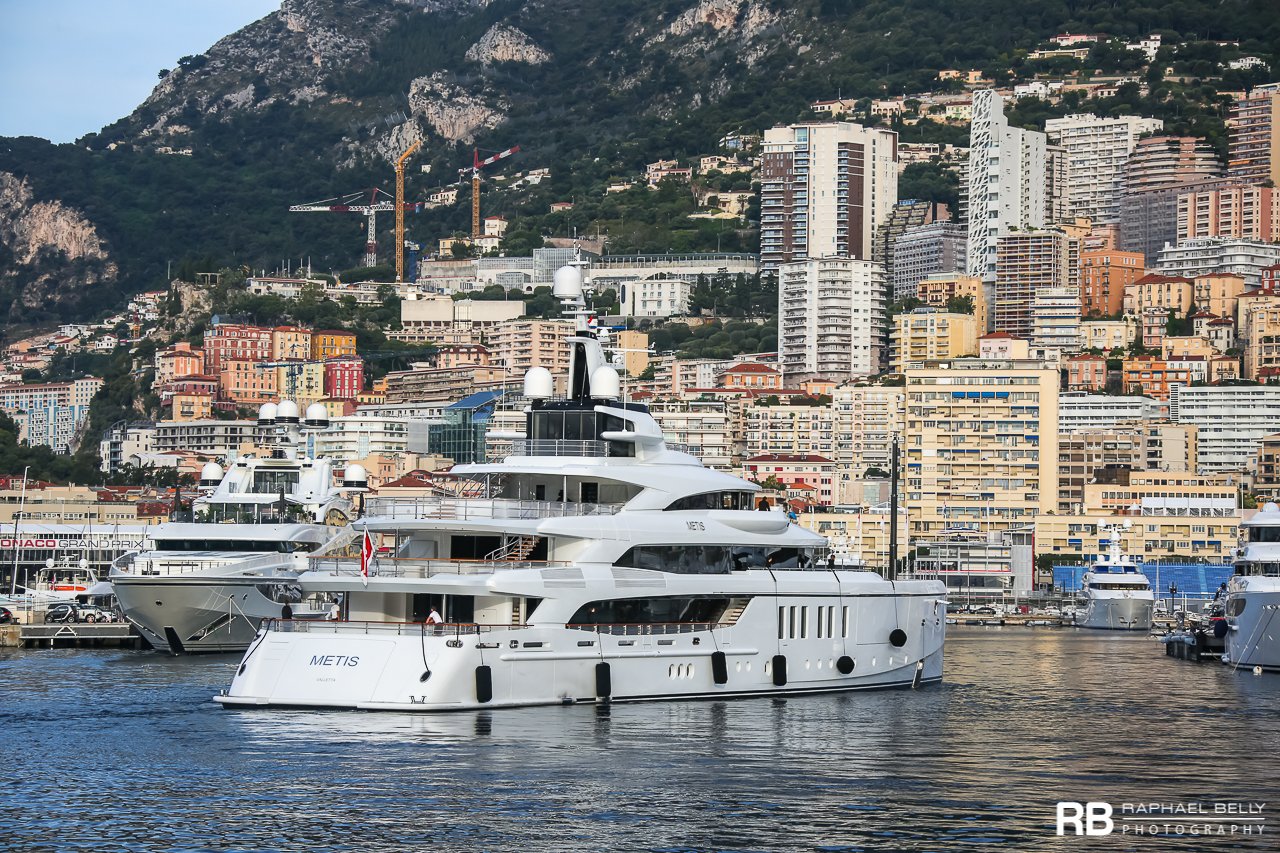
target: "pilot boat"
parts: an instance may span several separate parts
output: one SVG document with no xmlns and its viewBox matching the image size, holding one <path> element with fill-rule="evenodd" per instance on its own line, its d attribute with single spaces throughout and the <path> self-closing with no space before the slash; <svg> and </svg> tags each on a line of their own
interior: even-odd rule
<svg viewBox="0 0 1280 853">
<path fill-rule="evenodd" d="M 668 441 L 645 406 L 621 400 L 619 376 L 606 361 L 586 312 L 579 264 L 557 270 L 553 292 L 576 322 L 566 394 L 557 399 L 552 374 L 536 366 L 525 375 L 526 425 L 504 459 L 452 469 L 475 485 L 461 496 L 371 500 L 368 514 L 356 524 L 363 542 L 359 558 L 317 556 L 299 582 L 306 592 L 344 596 L 342 618 L 335 621 L 270 620 L 259 631 L 227 688 L 215 699 L 226 707 L 312 707 L 430 712 L 533 705 L 766 696 L 917 686 L 942 680 L 946 589 L 939 580 L 891 580 L 870 571 L 829 566 L 827 540 L 789 521 L 786 513 L 756 509 L 759 486 L 707 467 Z"/>
</svg>

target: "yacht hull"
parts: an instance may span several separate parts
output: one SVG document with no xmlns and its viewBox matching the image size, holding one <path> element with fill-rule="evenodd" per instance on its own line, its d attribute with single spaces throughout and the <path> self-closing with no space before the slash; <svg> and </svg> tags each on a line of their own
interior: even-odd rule
<svg viewBox="0 0 1280 853">
<path fill-rule="evenodd" d="M 296 584 L 292 578 L 264 579 L 259 577 L 242 579 L 180 576 L 162 577 L 113 578 L 113 589 L 126 617 L 157 650 L 177 654 L 204 653 L 243 653 L 253 640 L 264 620 L 280 618 L 283 605 L 263 592 L 265 588 Z M 318 618 L 322 614 L 305 611 L 294 603 L 295 618 Z"/>
<path fill-rule="evenodd" d="M 898 598 L 898 607 L 886 606 L 883 596 L 814 599 L 813 605 L 841 607 L 853 604 L 848 637 L 837 624 L 834 636 L 779 638 L 784 632 L 770 598 L 731 626 L 671 629 L 668 633 L 644 633 L 645 626 L 602 626 L 600 630 L 537 626 L 479 629 L 472 627 L 374 623 L 274 624 L 258 633 L 227 693 L 214 698 L 227 707 L 305 707 L 432 712 L 535 705 L 771 696 L 922 685 L 942 680 L 945 604 L 938 593 Z"/>
<path fill-rule="evenodd" d="M 1076 620 L 1076 627 L 1105 630 L 1123 630 L 1148 631 L 1152 628 L 1154 602 L 1152 598 L 1120 597 L 1116 598 L 1091 598 L 1088 602 L 1084 614 Z"/>
<path fill-rule="evenodd" d="M 1226 603 L 1226 618 L 1229 629 L 1225 637 L 1225 646 L 1222 661 L 1238 667 L 1252 668 L 1256 666 L 1271 670 L 1280 670 L 1280 578 L 1252 577 L 1245 579 L 1233 578 Z"/>
</svg>

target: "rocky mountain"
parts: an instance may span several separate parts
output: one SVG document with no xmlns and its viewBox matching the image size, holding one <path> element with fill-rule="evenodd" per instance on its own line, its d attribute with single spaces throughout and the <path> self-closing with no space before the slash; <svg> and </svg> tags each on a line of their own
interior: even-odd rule
<svg viewBox="0 0 1280 853">
<path fill-rule="evenodd" d="M 940 68 L 976 67 L 1001 75 L 1030 76 L 1026 52 L 1059 31 L 1102 31 L 1131 38 L 1158 28 L 1174 40 L 1192 32 L 1207 62 L 1225 39 L 1273 63 L 1280 58 L 1280 23 L 1271 0 L 1175 0 L 1157 7 L 1134 0 L 615 0 L 607 4 L 571 0 L 283 0 L 280 9 L 165 72 L 150 96 L 130 115 L 73 145 L 54 146 L 31 138 L 0 140 L 0 169 L 25 190 L 8 190 L 25 224 L 43 202 L 84 223 L 83 253 L 53 241 L 33 257 L 18 231 L 51 235 L 58 230 L 28 225 L 0 227 L 0 256 L 12 264 L 0 280 L 0 300 L 12 318 L 34 322 L 81 315 L 103 300 L 83 301 L 82 275 L 123 293 L 161 285 L 169 265 L 274 267 L 283 258 L 309 257 L 318 269 L 352 267 L 363 249 L 361 217 L 287 213 L 287 206 L 391 183 L 390 163 L 415 140 L 424 142 L 411 167 L 410 192 L 415 200 L 452 182 L 471 159 L 471 147 L 496 150 L 518 143 L 523 151 L 503 169 L 551 168 L 551 179 L 513 191 L 492 182 L 485 204 L 530 229 L 594 230 L 604 216 L 599 206 L 608 181 L 638 173 L 649 160 L 710 153 L 728 131 L 753 132 L 807 115 L 810 101 L 838 95 L 867 98 L 936 88 Z M 1161 88 L 1139 104 L 1106 104 L 1160 114 L 1173 128 L 1221 127 L 1222 105 L 1185 87 Z M 466 191 L 457 204 L 412 217 L 410 235 L 424 243 L 468 227 Z M 643 223 L 645 236 L 614 241 L 638 250 L 662 250 L 676 243 L 662 214 L 639 208 L 623 214 Z M 902 130 L 906 139 L 963 141 L 964 129 L 926 123 Z M 548 222 L 549 201 L 576 200 L 574 210 Z M 720 237 L 691 235 L 680 245 L 714 249 Z M 44 283 L 29 293 L 15 289 L 37 281 Z"/>
</svg>

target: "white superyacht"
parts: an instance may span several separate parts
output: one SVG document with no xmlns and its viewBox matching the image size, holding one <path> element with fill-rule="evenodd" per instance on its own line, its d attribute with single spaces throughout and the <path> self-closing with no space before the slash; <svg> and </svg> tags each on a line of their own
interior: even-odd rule
<svg viewBox="0 0 1280 853">
<path fill-rule="evenodd" d="M 646 407 L 620 401 L 619 376 L 607 364 L 585 316 L 581 271 L 571 265 L 556 272 L 554 294 L 577 318 L 566 399 L 553 399 L 551 374 L 536 367 L 525 376 L 526 431 L 503 461 L 455 467 L 452 473 L 473 479 L 484 496 L 371 502 L 370 515 L 357 526 L 370 535 L 361 560 L 320 558 L 300 580 L 306 591 L 345 595 L 343 620 L 310 622 L 273 620 L 263 627 L 219 701 L 227 707 L 324 707 L 374 710 L 443 711 L 545 704 L 778 695 L 920 685 L 942 679 L 946 600 L 942 582 L 887 580 L 876 573 L 833 567 L 823 538 L 789 522 L 785 513 L 755 509 L 757 485 L 703 467 L 697 459 L 667 444 Z"/>
<path fill-rule="evenodd" d="M 1256 513 L 1241 524 L 1243 540 L 1234 563 L 1234 576 L 1228 581 L 1225 603 L 1225 618 L 1227 625 L 1222 662 L 1241 667 L 1280 670 L 1280 506 L 1269 501 Z"/>
<path fill-rule="evenodd" d="M 1086 605 L 1083 613 L 1075 619 L 1077 627 L 1108 630 L 1130 630 L 1149 631 L 1153 623 L 1154 595 L 1150 581 L 1139 569 L 1136 563 L 1122 553 L 1120 535 L 1127 525 L 1105 527 L 1110 536 L 1107 553 L 1092 564 L 1081 580 Z"/>
<path fill-rule="evenodd" d="M 153 529 L 149 548 L 122 556 L 113 566 L 110 579 L 125 616 L 156 649 L 176 654 L 200 652 L 242 652 L 250 644 L 262 620 L 281 616 L 287 604 L 295 618 L 322 618 L 329 613 L 330 602 L 305 596 L 297 579 L 310 566 L 307 558 L 323 550 L 342 551 L 355 537 L 348 525 L 355 515 L 349 493 L 365 492 L 366 476 L 361 466 L 348 464 L 338 487 L 331 461 L 301 455 L 301 429 L 322 429 L 328 424 L 323 405 L 313 403 L 300 425 L 297 406 L 289 400 L 262 406 L 258 422 L 277 431 L 276 443 L 262 455 L 244 455 L 224 470 L 212 462 L 202 472 L 199 496 L 192 503 L 193 522 L 168 522 Z"/>
</svg>

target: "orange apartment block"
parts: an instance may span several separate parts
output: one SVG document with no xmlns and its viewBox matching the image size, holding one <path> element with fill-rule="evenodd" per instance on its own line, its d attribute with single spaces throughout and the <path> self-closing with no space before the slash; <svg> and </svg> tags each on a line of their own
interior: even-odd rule
<svg viewBox="0 0 1280 853">
<path fill-rule="evenodd" d="M 1124 308 L 1125 289 L 1146 275 L 1144 255 L 1140 252 L 1126 252 L 1108 249 L 1097 251 L 1085 251 L 1081 253 L 1081 310 L 1084 317 L 1107 317 L 1120 314 Z"/>
<path fill-rule="evenodd" d="M 204 368 L 204 353 L 202 349 L 193 349 L 189 342 L 182 341 L 156 353 L 154 361 L 156 384 L 164 384 L 186 376 L 202 374 Z"/>
<path fill-rule="evenodd" d="M 1190 372 L 1186 367 L 1175 368 L 1163 359 L 1158 359 L 1153 356 L 1137 356 L 1123 361 L 1122 365 L 1123 385 L 1126 392 L 1141 394 L 1165 402 L 1169 400 L 1171 385 L 1187 386 L 1192 382 Z"/>
<path fill-rule="evenodd" d="M 978 334 L 982 334 L 991 329 L 989 307 L 987 292 L 981 279 L 977 277 L 957 274 L 926 277 L 918 285 L 918 297 L 923 304 L 945 310 L 947 302 L 951 297 L 969 297 L 973 302 Z"/>
<path fill-rule="evenodd" d="M 1196 277 L 1193 282 L 1194 303 L 1197 308 L 1221 316 L 1235 316 L 1239 297 L 1247 290 L 1243 277 L 1230 274 L 1211 274 Z"/>
<path fill-rule="evenodd" d="M 213 395 L 206 393 L 190 392 L 180 393 L 173 394 L 171 399 L 172 407 L 171 420 L 176 421 L 189 421 L 210 419 L 213 415 Z"/>
<path fill-rule="evenodd" d="M 311 338 L 310 359 L 314 361 L 322 361 L 326 359 L 343 356 L 353 356 L 357 354 L 356 347 L 356 337 L 354 333 L 338 330 L 313 331 Z"/>
<path fill-rule="evenodd" d="M 726 369 L 719 377 L 721 386 L 727 388 L 768 389 L 778 389 L 782 387 L 782 378 L 778 371 L 764 364 L 753 362 L 745 362 Z"/>
<path fill-rule="evenodd" d="M 1174 276 L 1166 276 L 1151 272 L 1124 288 L 1124 300 L 1123 309 L 1126 314 L 1140 315 L 1145 308 L 1173 309 L 1183 316 L 1194 303 L 1194 285 L 1190 279 Z"/>
<path fill-rule="evenodd" d="M 1066 360 L 1068 389 L 1073 390 L 1096 391 L 1105 390 L 1107 383 L 1107 360 L 1104 356 L 1086 353 L 1070 357 Z"/>
<path fill-rule="evenodd" d="M 229 360 L 224 363 L 219 376 L 221 394 L 224 398 L 244 407 L 254 407 L 269 402 L 275 402 L 279 397 L 278 372 L 275 368 L 263 369 L 256 366 L 259 362 L 244 360 Z"/>
</svg>

